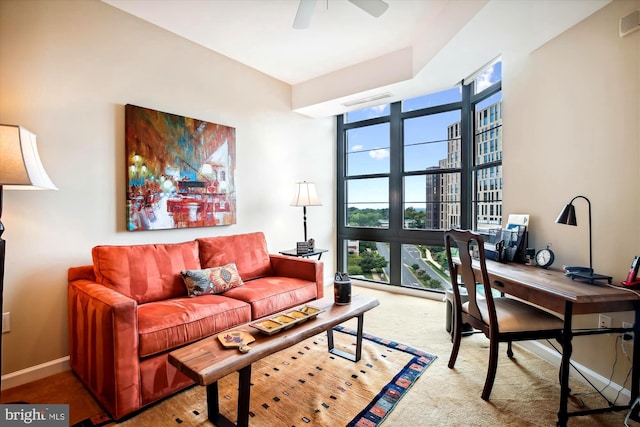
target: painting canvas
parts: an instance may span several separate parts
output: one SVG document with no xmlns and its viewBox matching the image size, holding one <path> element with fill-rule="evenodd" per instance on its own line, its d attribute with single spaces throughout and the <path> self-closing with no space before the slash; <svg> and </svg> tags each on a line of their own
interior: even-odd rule
<svg viewBox="0 0 640 427">
<path fill-rule="evenodd" d="M 236 223 L 235 162 L 235 128 L 127 104 L 125 108 L 125 134 L 127 170 L 127 204 L 128 230 L 133 231 L 228 225 Z"/>
</svg>

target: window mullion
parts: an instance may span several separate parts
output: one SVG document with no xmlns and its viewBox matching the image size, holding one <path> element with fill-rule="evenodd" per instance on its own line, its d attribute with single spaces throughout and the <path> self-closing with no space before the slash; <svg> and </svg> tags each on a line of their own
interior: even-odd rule
<svg viewBox="0 0 640 427">
<path fill-rule="evenodd" d="M 403 215 L 402 202 L 403 197 L 402 190 L 403 185 L 402 181 L 403 159 L 402 123 L 400 117 L 401 102 L 391 103 L 390 118 L 390 166 L 389 189 L 389 229 L 395 236 L 402 228 L 402 219 Z"/>
<path fill-rule="evenodd" d="M 470 229 L 474 227 L 473 214 L 473 171 L 472 173 L 474 150 L 474 118 L 473 109 L 469 101 L 472 93 L 472 84 L 466 85 L 462 85 L 462 100 L 461 123 L 461 151 L 460 202 L 460 227 L 463 229 Z"/>
<path fill-rule="evenodd" d="M 337 115 L 337 177 L 336 181 L 337 185 L 336 191 L 337 225 L 337 235 L 339 236 L 345 232 L 346 218 L 346 199 L 345 195 L 346 179 L 346 133 L 344 127 L 344 115 Z M 345 250 L 345 246 L 339 237 L 336 249 L 337 268 L 346 271 L 347 267 L 347 255 Z"/>
<path fill-rule="evenodd" d="M 397 102 L 390 104 L 390 166 L 389 189 L 389 231 L 392 236 L 398 236 L 403 228 L 403 178 L 402 174 L 403 170 L 403 136 L 401 114 L 401 102 Z M 397 244 L 391 243 L 389 258 L 390 283 L 401 283 L 401 269 L 402 265 L 401 252 Z"/>
</svg>

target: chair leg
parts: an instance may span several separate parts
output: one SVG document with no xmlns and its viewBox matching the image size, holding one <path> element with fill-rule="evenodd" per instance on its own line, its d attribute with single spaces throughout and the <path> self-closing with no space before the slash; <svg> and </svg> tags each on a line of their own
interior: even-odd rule
<svg viewBox="0 0 640 427">
<path fill-rule="evenodd" d="M 498 361 L 498 357 L 499 349 L 498 350 L 499 342 L 494 339 L 490 339 L 490 345 L 489 364 L 486 378 L 481 398 L 484 400 L 489 400 L 496 374 Z"/>
<path fill-rule="evenodd" d="M 512 341 L 508 341 L 507 355 L 510 359 L 513 358 L 512 343 Z"/>
<path fill-rule="evenodd" d="M 454 315 L 453 334 L 452 338 L 453 344 L 449 361 L 448 366 L 451 369 L 453 369 L 456 361 L 460 346 L 462 334 L 462 323 L 461 318 L 457 318 L 459 317 Z"/>
</svg>

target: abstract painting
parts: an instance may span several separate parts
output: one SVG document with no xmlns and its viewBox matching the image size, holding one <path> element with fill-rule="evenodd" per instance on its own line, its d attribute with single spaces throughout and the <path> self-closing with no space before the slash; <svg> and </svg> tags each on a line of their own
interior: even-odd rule
<svg viewBox="0 0 640 427">
<path fill-rule="evenodd" d="M 235 161 L 235 128 L 127 104 L 125 108 L 125 133 L 127 181 L 127 230 L 134 231 L 213 226 L 236 224 Z"/>
</svg>

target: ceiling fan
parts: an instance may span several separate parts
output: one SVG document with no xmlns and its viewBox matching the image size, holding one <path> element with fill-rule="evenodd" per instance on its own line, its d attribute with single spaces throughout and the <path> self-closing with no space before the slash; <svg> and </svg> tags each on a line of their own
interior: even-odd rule
<svg viewBox="0 0 640 427">
<path fill-rule="evenodd" d="M 317 0 L 300 0 L 300 1 L 293 25 L 293 29 L 305 29 L 309 27 Z M 383 0 L 346 0 L 374 17 L 379 17 L 388 9 L 389 5 Z"/>
</svg>

